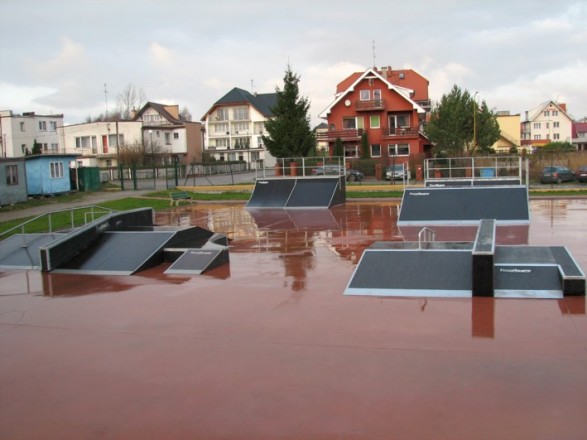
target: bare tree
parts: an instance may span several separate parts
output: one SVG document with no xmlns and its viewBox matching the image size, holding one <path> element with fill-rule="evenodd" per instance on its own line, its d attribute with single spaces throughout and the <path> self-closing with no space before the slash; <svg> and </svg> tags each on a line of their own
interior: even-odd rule
<svg viewBox="0 0 587 440">
<path fill-rule="evenodd" d="M 183 107 L 183 108 L 180 113 L 179 118 L 181 121 L 190 122 L 192 121 L 192 115 L 188 109 L 187 107 Z"/>
<path fill-rule="evenodd" d="M 118 96 L 117 101 L 117 108 L 122 120 L 127 120 L 131 119 L 133 109 L 134 111 L 139 110 L 147 100 L 146 94 L 143 89 L 129 83 Z"/>
</svg>

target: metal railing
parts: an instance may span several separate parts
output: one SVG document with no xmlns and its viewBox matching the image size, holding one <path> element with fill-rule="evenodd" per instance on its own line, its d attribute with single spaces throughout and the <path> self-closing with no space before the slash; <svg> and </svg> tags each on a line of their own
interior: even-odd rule
<svg viewBox="0 0 587 440">
<path fill-rule="evenodd" d="M 86 206 L 78 207 L 56 211 L 49 212 L 39 215 L 1 233 L 0 236 L 0 242 L 17 233 L 21 233 L 23 242 L 21 247 L 28 247 L 27 234 L 27 227 L 31 228 L 35 225 L 35 233 L 52 233 L 59 231 L 54 229 L 53 224 L 54 220 L 54 216 L 58 215 L 63 216 L 69 212 L 69 223 L 65 226 L 58 228 L 61 230 L 75 229 L 77 227 L 85 225 L 94 221 L 98 218 L 118 211 L 95 205 L 90 205 Z M 80 212 L 83 216 L 83 223 L 76 226 L 76 212 Z M 45 227 L 38 226 L 46 218 L 47 223 Z M 61 224 L 64 224 L 62 219 Z"/>
<path fill-rule="evenodd" d="M 424 227 L 419 231 L 418 236 L 418 246 L 421 251 L 422 247 L 422 243 L 427 243 L 434 242 L 435 240 L 435 232 L 431 229 L 427 227 Z"/>
<path fill-rule="evenodd" d="M 426 159 L 424 163 L 424 177 L 426 185 L 435 184 L 441 184 L 446 181 L 461 182 L 468 185 L 473 185 L 480 182 L 494 182 L 497 184 L 510 181 L 516 181 L 521 185 L 524 180 L 524 175 L 528 181 L 528 162 L 523 160 L 521 156 L 499 156 L 490 156 L 447 158 L 438 158 Z"/>
<path fill-rule="evenodd" d="M 255 170 L 257 179 L 261 179 L 278 177 L 292 177 L 299 176 L 303 177 L 316 176 L 346 176 L 347 171 L 346 158 L 341 156 L 335 156 L 331 157 L 310 157 L 288 158 L 277 158 L 274 166 L 267 166 L 264 162 L 263 166 Z"/>
</svg>

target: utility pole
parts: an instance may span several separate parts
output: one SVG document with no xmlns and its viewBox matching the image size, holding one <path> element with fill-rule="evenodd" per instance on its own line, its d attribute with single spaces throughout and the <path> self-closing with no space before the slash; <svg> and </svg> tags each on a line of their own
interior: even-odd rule
<svg viewBox="0 0 587 440">
<path fill-rule="evenodd" d="M 107 89 L 107 85 L 108 84 L 104 83 L 104 87 L 105 101 L 106 109 L 105 114 L 106 120 L 108 116 L 108 106 Z"/>
</svg>

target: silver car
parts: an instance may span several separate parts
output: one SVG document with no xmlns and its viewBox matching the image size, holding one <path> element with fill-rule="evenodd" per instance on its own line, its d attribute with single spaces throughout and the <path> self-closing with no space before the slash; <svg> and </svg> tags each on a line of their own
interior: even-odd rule
<svg viewBox="0 0 587 440">
<path fill-rule="evenodd" d="M 409 168 L 404 164 L 396 164 L 386 168 L 385 173 L 385 180 L 410 180 L 411 176 Z"/>
</svg>

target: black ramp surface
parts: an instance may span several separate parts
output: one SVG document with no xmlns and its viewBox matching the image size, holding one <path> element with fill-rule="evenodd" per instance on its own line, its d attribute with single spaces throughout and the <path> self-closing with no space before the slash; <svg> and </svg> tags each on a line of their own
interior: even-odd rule
<svg viewBox="0 0 587 440">
<path fill-rule="evenodd" d="M 297 183 L 287 203 L 287 208 L 296 207 L 329 207 L 331 204 L 338 186 L 339 186 L 339 178 L 328 178 L 314 179 L 310 178 L 308 179 L 298 179 Z"/>
<path fill-rule="evenodd" d="M 285 206 L 296 183 L 296 179 L 267 179 L 263 180 L 257 180 L 255 186 L 253 193 L 247 204 L 248 207 L 285 207 Z"/>
<path fill-rule="evenodd" d="M 39 248 L 59 238 L 64 236 L 64 234 L 56 233 L 39 233 L 37 234 L 16 234 L 0 242 L 0 268 L 26 269 L 31 268 L 40 268 L 40 263 Z"/>
<path fill-rule="evenodd" d="M 519 297 L 524 295 L 531 296 L 536 296 L 542 291 L 544 296 L 549 292 L 562 298 L 562 286 L 558 266 L 552 265 L 543 265 L 535 266 L 519 264 L 517 265 L 496 265 L 494 268 L 494 275 L 496 296 L 504 296 L 508 294 L 514 294 Z"/>
<path fill-rule="evenodd" d="M 403 196 L 398 225 L 417 224 L 435 224 L 468 223 L 477 222 L 482 219 L 494 219 L 499 223 L 529 223 L 529 210 L 527 188 L 523 186 L 497 186 L 493 187 L 435 188 L 406 189 Z"/>
<path fill-rule="evenodd" d="M 424 296 L 470 296 L 472 287 L 471 278 L 472 263 L 470 251 L 377 250 L 367 250 L 364 253 L 344 294 L 353 295 L 407 296 L 415 295 Z"/>
<path fill-rule="evenodd" d="M 106 232 L 91 246 L 82 253 L 68 262 L 60 266 L 57 270 L 61 272 L 70 271 L 101 274 L 120 274 L 129 275 L 144 267 L 163 247 L 175 233 L 167 231 L 165 232 Z"/>
</svg>

